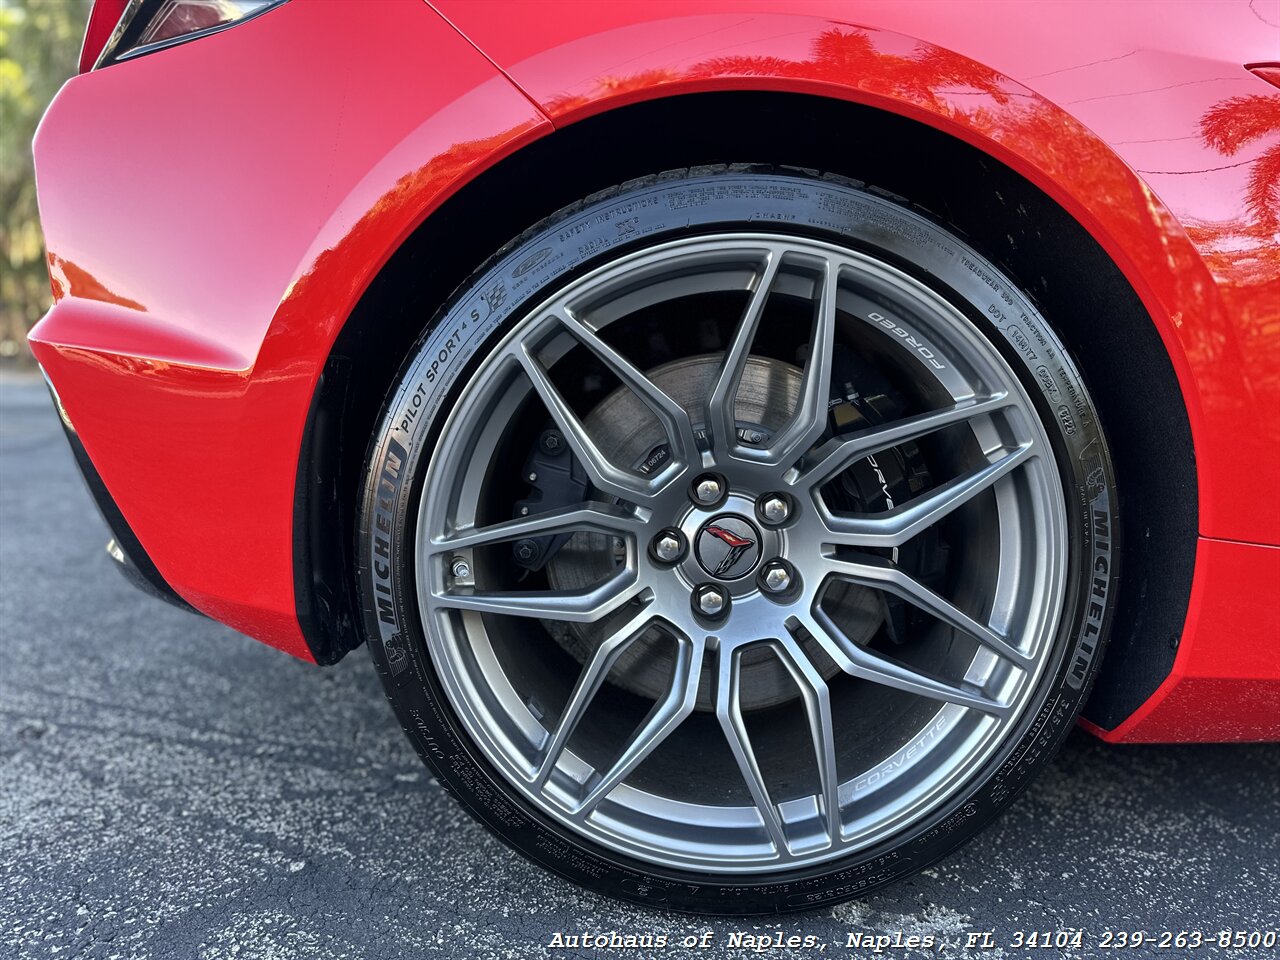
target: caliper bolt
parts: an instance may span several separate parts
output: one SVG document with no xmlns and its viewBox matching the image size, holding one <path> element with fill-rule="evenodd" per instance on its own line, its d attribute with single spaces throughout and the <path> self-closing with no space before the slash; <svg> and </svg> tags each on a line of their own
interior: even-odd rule
<svg viewBox="0 0 1280 960">
<path fill-rule="evenodd" d="M 768 494 L 760 498 L 757 505 L 761 519 L 771 524 L 782 524 L 788 519 L 791 513 L 791 507 L 787 498 L 779 494 Z"/>
<path fill-rule="evenodd" d="M 513 551 L 517 560 L 525 564 L 530 564 L 536 562 L 541 552 L 540 546 L 535 540 L 529 539 L 523 539 L 516 542 L 513 547 Z"/>
<path fill-rule="evenodd" d="M 552 455 L 558 455 L 564 452 L 565 446 L 563 437 L 559 431 L 552 429 L 544 431 L 541 435 L 539 440 L 542 450 L 546 453 Z"/>
<path fill-rule="evenodd" d="M 467 560 L 460 558 L 452 560 L 451 571 L 454 578 L 461 580 L 469 579 L 471 575 L 471 570 Z"/>
<path fill-rule="evenodd" d="M 696 503 L 705 506 L 710 506 L 719 502 L 722 498 L 724 491 L 724 486 L 720 479 L 714 475 L 706 474 L 695 480 L 691 491 L 691 496 Z"/>
<path fill-rule="evenodd" d="M 782 560 L 776 559 L 767 563 L 762 567 L 759 577 L 761 588 L 768 593 L 779 595 L 787 593 L 795 583 L 796 578 L 789 564 Z"/>
<path fill-rule="evenodd" d="M 718 619 L 727 614 L 730 601 L 727 592 L 720 586 L 713 584 L 703 584 L 695 589 L 692 599 L 695 612 L 712 619 Z"/>
<path fill-rule="evenodd" d="M 663 563 L 674 563 L 682 557 L 685 551 L 685 538 L 681 532 L 673 528 L 666 528 L 659 532 L 654 538 L 651 545 L 652 554 L 659 561 Z"/>
</svg>

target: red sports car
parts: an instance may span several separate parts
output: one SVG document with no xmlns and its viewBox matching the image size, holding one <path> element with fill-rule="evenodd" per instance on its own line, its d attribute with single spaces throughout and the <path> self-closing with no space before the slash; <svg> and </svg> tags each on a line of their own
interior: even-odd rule
<svg viewBox="0 0 1280 960">
<path fill-rule="evenodd" d="M 30 336 L 84 473 L 114 534 L 108 552 L 145 589 L 309 661 L 328 665 L 367 643 L 404 730 L 445 787 L 510 845 L 554 872 L 614 896 L 729 914 L 791 910 L 852 897 L 926 866 L 980 830 L 1042 769 L 1075 721 L 1116 742 L 1280 739 L 1280 12 L 1274 3 L 1026 3 L 749 0 L 603 3 L 436 0 L 96 0 L 77 76 L 55 98 L 34 144 L 55 305 Z"/>
</svg>

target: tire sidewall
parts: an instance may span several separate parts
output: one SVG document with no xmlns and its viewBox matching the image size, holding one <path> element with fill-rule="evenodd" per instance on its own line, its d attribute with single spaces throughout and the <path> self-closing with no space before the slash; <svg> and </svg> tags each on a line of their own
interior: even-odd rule
<svg viewBox="0 0 1280 960">
<path fill-rule="evenodd" d="M 1016 796 L 1061 745 L 1096 676 L 1116 592 L 1118 519 L 1114 476 L 1102 432 L 1085 384 L 1048 322 L 1008 276 L 953 233 L 896 200 L 843 179 L 752 167 L 678 171 L 626 184 L 568 208 L 512 241 L 474 274 L 428 324 L 397 378 L 371 446 L 357 532 L 357 569 L 371 654 L 400 722 L 419 753 L 445 787 L 476 816 L 525 856 L 572 881 L 613 896 L 690 911 L 744 915 L 810 908 L 846 900 L 928 866 L 974 834 Z M 743 877 L 665 870 L 594 845 L 534 810 L 479 753 L 449 704 L 430 659 L 418 612 L 413 556 L 421 485 L 434 443 L 478 362 L 527 311 L 584 271 L 639 246 L 729 229 L 808 235 L 876 255 L 923 280 L 957 306 L 1002 353 L 1032 398 L 1052 442 L 1064 489 L 1069 548 L 1064 609 L 1047 666 L 1016 728 L 982 768 L 927 818 L 877 845 L 835 861 L 772 876 Z"/>
</svg>

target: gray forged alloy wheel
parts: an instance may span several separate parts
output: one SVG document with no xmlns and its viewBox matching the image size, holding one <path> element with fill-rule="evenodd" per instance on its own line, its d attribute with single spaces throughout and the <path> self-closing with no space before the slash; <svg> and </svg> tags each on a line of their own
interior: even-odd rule
<svg viewBox="0 0 1280 960">
<path fill-rule="evenodd" d="M 371 451 L 358 546 L 370 647 L 405 730 L 443 783 L 508 843 L 552 870 L 602 892 L 688 910 L 733 913 L 773 912 L 844 899 L 927 865 L 977 831 L 1052 753 L 1069 728 L 1100 661 L 1116 572 L 1113 474 L 1085 385 L 1045 320 L 1005 275 L 941 226 L 851 182 L 753 166 L 677 172 L 633 182 L 561 211 L 497 253 L 436 316 L 403 368 Z"/>
</svg>

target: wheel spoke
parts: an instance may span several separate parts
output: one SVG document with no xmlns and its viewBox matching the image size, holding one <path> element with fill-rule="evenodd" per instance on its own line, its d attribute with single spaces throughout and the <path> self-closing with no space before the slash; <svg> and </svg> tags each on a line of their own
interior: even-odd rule
<svg viewBox="0 0 1280 960">
<path fill-rule="evenodd" d="M 796 618 L 798 625 L 811 635 L 844 672 L 852 676 L 931 699 L 965 706 L 1002 719 L 1009 714 L 1009 706 L 977 692 L 929 676 L 873 653 L 852 642 L 819 607 L 815 615 L 805 614 Z"/>
<path fill-rule="evenodd" d="M 677 638 L 677 655 L 671 683 L 664 698 L 656 704 L 644 721 L 635 737 L 626 747 L 610 769 L 595 782 L 574 812 L 576 818 L 585 819 L 598 804 L 663 742 L 693 711 L 696 705 L 699 679 L 705 641 L 700 635 L 692 639 L 682 636 Z"/>
<path fill-rule="evenodd" d="M 831 544 L 889 548 L 901 546 L 928 527 L 942 519 L 994 484 L 1032 456 L 1033 444 L 1027 443 L 1017 447 L 995 460 L 949 481 L 933 490 L 898 507 L 874 516 L 835 516 L 823 506 L 820 510 Z"/>
<path fill-rule="evenodd" d="M 874 557 L 867 557 L 858 562 L 839 560 L 829 561 L 834 576 L 840 579 L 888 592 L 909 602 L 957 630 L 967 634 L 983 646 L 1025 670 L 1034 663 L 1034 658 L 1021 651 L 988 625 L 979 622 L 889 561 Z"/>
<path fill-rule="evenodd" d="M 527 376 L 595 487 L 605 494 L 636 502 L 646 502 L 656 494 L 655 484 L 629 471 L 616 467 L 591 439 L 585 426 L 552 381 L 548 373 L 528 349 L 526 344 L 521 344 L 515 353 Z"/>
<path fill-rule="evenodd" d="M 583 503 L 481 527 L 464 527 L 451 536 L 434 539 L 431 544 L 431 553 L 439 553 L 472 548 L 521 538 L 568 532 L 592 532 L 618 536 L 630 534 L 639 535 L 644 531 L 646 524 L 632 512 L 618 506 L 602 503 Z"/>
<path fill-rule="evenodd" d="M 737 440 L 735 406 L 740 383 L 781 262 L 781 254 L 770 250 L 758 275 L 749 302 L 723 358 L 712 389 L 707 399 L 706 422 L 712 446 L 717 455 L 726 456 L 738 447 Z"/>
<path fill-rule="evenodd" d="M 806 452 L 822 436 L 827 426 L 832 368 L 839 272 L 839 265 L 829 259 L 825 263 L 813 327 L 810 354 L 806 364 L 801 392 L 791 420 L 772 441 L 767 451 L 770 462 L 788 466 Z"/>
<path fill-rule="evenodd" d="M 674 449 L 680 451 L 684 467 L 700 463 L 700 453 L 688 412 L 620 353 L 600 338 L 597 333 L 566 309 L 560 317 L 562 324 L 578 341 L 590 350 L 646 405 L 663 426 Z"/>
<path fill-rule="evenodd" d="M 577 592 L 546 590 L 525 592 L 509 591 L 478 591 L 464 586 L 437 591 L 432 595 L 436 606 L 486 613 L 584 623 L 595 622 L 608 615 L 645 591 L 634 570 L 627 568 L 590 590 Z"/>
<path fill-rule="evenodd" d="M 620 655 L 657 620 L 646 603 L 640 610 L 611 632 L 599 645 L 581 673 L 555 730 L 543 751 L 542 759 L 534 780 L 534 788 L 541 788 L 558 762 L 566 744 L 589 707 L 592 700 Z"/>
<path fill-rule="evenodd" d="M 821 486 L 856 460 L 884 449 L 915 440 L 948 426 L 991 413 L 1013 404 L 1006 393 L 1002 392 L 986 398 L 964 401 L 953 406 L 903 419 L 894 423 L 873 427 L 831 440 L 817 451 L 812 464 L 797 472 L 791 481 L 794 485 L 813 488 Z"/>
<path fill-rule="evenodd" d="M 787 856 L 789 850 L 779 812 L 771 799 L 742 717 L 740 697 L 742 647 L 724 652 L 718 658 L 718 668 L 716 680 L 716 714 L 728 743 L 772 843 L 780 856 Z"/>
<path fill-rule="evenodd" d="M 835 755 L 835 738 L 828 687 L 825 680 L 792 636 L 786 635 L 778 639 L 776 648 L 782 662 L 798 686 L 804 703 L 820 779 L 821 803 L 830 844 L 839 843 L 841 836 L 841 825 L 838 792 L 839 783 Z"/>
</svg>

